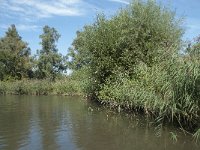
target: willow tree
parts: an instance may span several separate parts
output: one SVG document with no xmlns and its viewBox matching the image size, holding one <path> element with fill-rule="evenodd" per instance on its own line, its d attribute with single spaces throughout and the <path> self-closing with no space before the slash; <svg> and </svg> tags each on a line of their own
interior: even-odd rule
<svg viewBox="0 0 200 150">
<path fill-rule="evenodd" d="M 92 93 L 98 96 L 98 92 L 108 79 L 113 78 L 113 80 L 118 80 L 114 77 L 122 72 L 131 78 L 137 78 L 137 69 L 138 65 L 143 64 L 150 67 L 165 60 L 170 59 L 173 55 L 178 54 L 181 44 L 181 39 L 183 32 L 181 25 L 181 20 L 176 17 L 174 12 L 169 9 L 157 4 L 156 2 L 151 0 L 145 1 L 138 0 L 133 2 L 126 8 L 121 10 L 114 16 L 108 19 L 103 15 L 97 15 L 97 18 L 93 24 L 88 26 L 85 26 L 82 31 L 77 32 L 77 36 L 73 43 L 69 54 L 71 57 L 70 63 L 74 66 L 84 66 L 90 69 L 91 86 L 94 87 Z"/>
<path fill-rule="evenodd" d="M 0 67 L 1 71 L 0 72 L 0 76 L 1 80 L 13 78 L 14 79 L 20 79 L 24 77 L 28 77 L 28 73 L 31 69 L 30 62 L 30 48 L 29 48 L 27 43 L 23 41 L 21 37 L 19 35 L 15 26 L 16 25 L 11 25 L 5 35 L 5 36 L 0 39 Z"/>
<path fill-rule="evenodd" d="M 48 78 L 52 79 L 53 81 L 65 68 L 63 62 L 63 58 L 61 54 L 58 53 L 58 51 L 56 43 L 60 37 L 60 35 L 55 28 L 52 28 L 48 26 L 45 26 L 43 29 L 43 34 L 40 35 L 41 43 L 42 49 L 38 51 L 38 55 L 37 66 L 38 70 L 37 71 L 37 77 L 41 79 Z"/>
</svg>

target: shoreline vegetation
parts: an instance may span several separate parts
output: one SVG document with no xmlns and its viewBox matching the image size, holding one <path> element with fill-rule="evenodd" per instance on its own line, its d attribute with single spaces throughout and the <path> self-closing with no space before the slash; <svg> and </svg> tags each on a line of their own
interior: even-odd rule
<svg viewBox="0 0 200 150">
<path fill-rule="evenodd" d="M 69 96 L 83 96 L 83 93 L 81 88 L 80 87 L 80 83 L 77 82 L 77 81 L 70 79 L 64 79 L 62 80 L 58 80 L 53 82 L 48 80 L 22 80 L 12 81 L 0 82 L 0 95 L 38 95 L 36 96 L 45 95 L 50 95 Z"/>
<path fill-rule="evenodd" d="M 8 31 L 5 37 L 1 38 L 0 47 L 0 77 L 2 81 L 0 83 L 0 94 L 24 94 L 43 95 L 48 94 L 85 95 L 94 100 L 106 105 L 119 109 L 126 109 L 141 113 L 154 119 L 155 124 L 162 127 L 166 122 L 178 127 L 185 132 L 192 134 L 195 140 L 198 140 L 200 136 L 200 50 L 200 37 L 193 42 L 186 42 L 182 40 L 184 32 L 182 18 L 178 18 L 173 11 L 166 7 L 151 0 L 144 1 L 140 0 L 135 0 L 126 8 L 122 9 L 115 15 L 109 18 L 102 14 L 97 15 L 96 19 L 93 24 L 84 26 L 82 30 L 78 31 L 67 56 L 63 56 L 59 54 L 55 44 L 58 40 L 60 36 L 55 29 L 47 26 L 43 29 L 44 33 L 40 35 L 42 48 L 35 57 L 31 57 L 27 50 L 27 44 L 21 41 L 21 38 L 17 38 L 22 46 L 14 56 L 8 57 L 13 48 L 13 35 L 17 36 L 16 29 L 12 26 Z M 72 75 L 64 75 L 63 72 L 67 69 L 72 69 Z M 10 63 L 15 61 L 16 64 Z"/>
</svg>

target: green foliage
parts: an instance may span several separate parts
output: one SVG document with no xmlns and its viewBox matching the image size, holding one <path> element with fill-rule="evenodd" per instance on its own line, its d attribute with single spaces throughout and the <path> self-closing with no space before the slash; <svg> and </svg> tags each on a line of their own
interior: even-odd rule
<svg viewBox="0 0 200 150">
<path fill-rule="evenodd" d="M 82 67 L 81 69 L 75 70 L 73 71 L 71 75 L 70 75 L 72 80 L 76 81 L 80 89 L 80 91 L 81 91 L 87 95 L 88 96 L 92 96 L 90 95 L 93 88 L 91 85 L 92 85 L 91 82 L 90 73 L 91 75 L 90 70 L 88 67 Z"/>
<path fill-rule="evenodd" d="M 83 92 L 79 83 L 79 82 L 70 78 L 69 78 L 63 82 L 62 80 L 55 82 L 55 84 L 53 86 L 55 93 L 59 95 L 83 95 Z"/>
<path fill-rule="evenodd" d="M 49 78 L 53 80 L 60 74 L 62 73 L 62 71 L 66 69 L 64 65 L 64 57 L 60 54 L 59 54 L 57 49 L 56 47 L 56 43 L 58 40 L 60 36 L 58 32 L 57 32 L 55 28 L 50 28 L 49 26 L 45 26 L 43 29 L 43 33 L 40 37 L 42 41 L 40 44 L 42 45 L 42 49 L 39 51 L 38 52 L 38 59 L 36 62 L 37 66 L 36 67 L 37 69 L 36 74 L 37 78 L 42 79 Z"/>
<path fill-rule="evenodd" d="M 200 129 L 198 129 L 194 134 L 193 136 L 196 142 L 199 141 L 200 133 Z"/>
<path fill-rule="evenodd" d="M 11 82 L 0 82 L 0 94 L 24 94 L 45 95 L 49 94 L 78 95 L 85 93 L 90 97 L 94 97 L 101 102 L 117 108 L 119 111 L 124 108 L 133 110 L 152 116 L 160 129 L 162 128 L 164 122 L 167 121 L 180 126 L 183 130 L 192 131 L 200 127 L 199 121 L 200 119 L 200 63 L 199 59 L 200 45 L 200 38 L 194 43 L 188 46 L 186 53 L 180 55 L 182 44 L 181 38 L 183 34 L 183 30 L 181 26 L 181 19 L 177 19 L 174 12 L 167 8 L 162 6 L 151 0 L 144 1 L 140 0 L 135 0 L 126 8 L 121 10 L 115 15 L 110 18 L 106 18 L 103 14 L 98 15 L 94 23 L 90 25 L 85 26 L 82 31 L 77 31 L 77 36 L 73 42 L 69 50 L 67 66 L 73 71 L 70 77 L 58 79 L 66 68 L 65 63 L 65 59 L 57 50 L 56 43 L 60 36 L 55 28 L 51 28 L 46 25 L 43 29 L 43 34 L 40 36 L 42 49 L 38 51 L 38 55 L 35 59 L 31 60 L 29 56 L 29 49 L 26 43 L 22 41 L 13 25 L 6 33 L 6 36 L 0 39 L 0 80 L 8 80 Z M 46 79 L 44 80 L 28 80 L 14 81 L 11 79 L 20 79 L 32 75 L 30 70 L 34 70 L 35 76 L 39 79 Z M 177 135 L 171 132 L 172 139 L 177 142 Z M 195 140 L 199 138 L 199 129 L 194 135 Z M 162 134 L 158 131 L 158 135 Z"/>
<path fill-rule="evenodd" d="M 74 80 L 71 78 L 64 78 L 61 80 L 57 80 L 54 82 L 53 82 L 49 80 L 20 80 L 9 82 L 8 81 L 4 82 L 1 81 L 0 84 L 0 94 L 7 94 L 26 95 L 83 95 L 83 92 L 78 81 Z"/>
<path fill-rule="evenodd" d="M 172 61 L 163 62 L 148 68 L 145 64 L 138 66 L 137 72 L 137 78 L 132 78 L 128 77 L 122 73 L 116 76 L 117 80 L 107 80 L 106 84 L 102 86 L 99 96 L 103 103 L 107 103 L 113 106 L 120 105 L 127 109 L 132 109 L 136 111 L 141 112 L 156 117 L 156 121 L 163 122 L 166 120 L 172 123 L 177 124 L 186 130 L 193 130 L 194 126 L 198 126 L 200 117 L 199 116 L 200 105 L 199 100 L 200 92 L 199 88 L 200 82 L 200 73 L 199 64 L 195 64 L 190 61 L 186 61 L 180 58 L 176 58 Z"/>
<path fill-rule="evenodd" d="M 118 108 L 123 108 L 130 109 L 150 115 L 154 117 L 156 122 L 162 125 L 165 120 L 174 124 L 178 124 L 183 129 L 189 131 L 193 130 L 199 123 L 200 102 L 199 101 L 200 93 L 199 86 L 200 84 L 199 41 L 187 49 L 187 53 L 181 56 L 179 51 L 183 48 L 181 39 L 183 34 L 183 30 L 181 26 L 182 19 L 177 19 L 174 12 L 158 4 L 154 1 L 150 0 L 144 1 L 138 0 L 133 2 L 126 8 L 121 10 L 114 16 L 108 19 L 103 15 L 98 15 L 94 24 L 84 27 L 82 31 L 77 32 L 77 36 L 70 49 L 69 58 L 69 66 L 75 70 L 80 70 L 84 67 L 88 72 L 88 93 L 96 96 L 97 99 L 102 102 Z"/>
<path fill-rule="evenodd" d="M 173 132 L 170 132 L 171 137 L 172 141 L 177 142 L 178 138 L 177 140 L 177 134 Z"/>
<path fill-rule="evenodd" d="M 16 29 L 15 25 L 11 25 L 8 29 L 5 36 L 4 37 L 0 39 L 0 80 L 4 80 L 17 79 L 25 78 L 29 76 L 28 72 L 30 71 L 30 48 L 28 48 L 28 44 L 26 42 L 22 41 L 22 39 L 19 35 Z"/>
<path fill-rule="evenodd" d="M 6 84 L 2 82 L 0 82 L 0 94 L 2 95 L 6 94 L 7 90 Z"/>
<path fill-rule="evenodd" d="M 98 15 L 94 24 L 84 27 L 83 31 L 77 33 L 77 37 L 74 41 L 71 49 L 69 55 L 72 59 L 70 62 L 73 70 L 85 66 L 87 66 L 90 70 L 91 87 L 94 87 L 91 92 L 97 96 L 101 86 L 105 83 L 106 80 L 121 72 L 125 72 L 129 77 L 133 78 L 137 76 L 136 67 L 142 63 L 150 67 L 160 62 L 171 58 L 175 54 L 177 53 L 181 43 L 181 37 L 183 32 L 179 24 L 179 20 L 176 19 L 174 13 L 150 0 L 146 2 L 135 1 L 127 8 L 121 11 L 110 19 L 106 19 L 105 15 Z"/>
</svg>

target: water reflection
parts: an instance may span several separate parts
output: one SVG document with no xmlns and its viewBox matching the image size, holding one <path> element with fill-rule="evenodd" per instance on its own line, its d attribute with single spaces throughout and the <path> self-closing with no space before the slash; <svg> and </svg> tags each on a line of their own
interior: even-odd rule
<svg viewBox="0 0 200 150">
<path fill-rule="evenodd" d="M 67 97 L 45 96 L 40 97 L 32 96 L 0 96 L 0 149 L 10 150 L 17 149 L 42 149 L 47 150 L 51 149 L 82 150 L 103 150 L 101 149 L 110 150 L 146 150 L 167 149 L 174 150 L 178 149 L 183 150 L 191 149 L 196 150 L 200 148 L 200 146 L 194 143 L 190 137 L 179 134 L 178 141 L 175 145 L 169 136 L 169 130 L 168 128 L 161 130 L 162 136 L 158 138 L 155 135 L 155 131 L 146 124 L 145 121 L 129 115 L 121 115 L 110 110 L 97 107 L 77 97 Z"/>
<path fill-rule="evenodd" d="M 2 149 L 6 148 L 7 149 L 18 149 L 23 146 L 26 142 L 25 141 L 28 137 L 27 138 L 29 126 L 30 112 L 28 109 L 28 103 L 24 102 L 23 103 L 15 101 L 15 99 L 5 99 L 2 97 L 1 96 L 0 105 L 0 135 L 3 142 L 1 145 Z M 17 114 L 16 112 L 17 110 Z"/>
</svg>

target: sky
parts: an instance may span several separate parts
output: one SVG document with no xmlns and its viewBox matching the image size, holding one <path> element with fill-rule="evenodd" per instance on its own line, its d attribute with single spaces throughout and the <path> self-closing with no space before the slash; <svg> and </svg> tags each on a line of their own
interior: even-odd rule
<svg viewBox="0 0 200 150">
<path fill-rule="evenodd" d="M 71 44 L 73 40 L 76 36 L 76 31 L 81 30 L 84 25 L 90 24 L 94 22 L 97 13 L 105 13 L 109 17 L 115 14 L 119 9 L 127 6 L 130 2 L 130 0 L 0 0 L 0 37 L 3 37 L 8 28 L 11 24 L 15 24 L 18 31 L 23 40 L 27 42 L 32 51 L 32 55 L 36 54 L 36 50 L 42 48 L 39 44 L 40 41 L 39 36 L 42 32 L 42 28 L 46 25 L 53 27 L 62 35 L 57 44 L 60 53 L 66 55 Z M 185 40 L 191 40 L 200 35 L 200 0 L 157 0 L 164 5 L 168 5 L 171 9 L 171 10 L 176 11 L 177 16 L 185 18 L 183 25 L 186 31 L 183 38 Z"/>
</svg>

